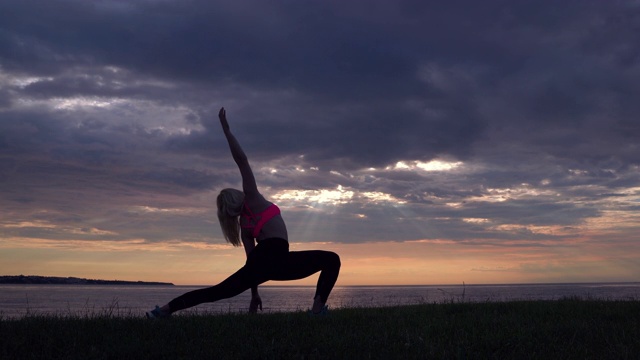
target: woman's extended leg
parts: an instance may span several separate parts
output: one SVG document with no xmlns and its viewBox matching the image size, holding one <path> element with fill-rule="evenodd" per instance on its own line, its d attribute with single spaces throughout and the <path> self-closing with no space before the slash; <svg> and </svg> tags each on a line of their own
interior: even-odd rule
<svg viewBox="0 0 640 360">
<path fill-rule="evenodd" d="M 202 289 L 195 290 L 184 294 L 174 299 L 165 305 L 147 313 L 147 317 L 165 317 L 176 311 L 195 306 L 202 303 L 215 301 L 235 296 L 245 291 L 254 285 L 258 285 L 270 279 L 267 273 L 278 264 L 282 262 L 281 260 L 288 252 L 288 244 L 285 239 L 280 242 L 259 244 L 250 254 L 246 264 L 239 270 L 217 285 Z"/>
<path fill-rule="evenodd" d="M 174 299 L 168 303 L 169 311 L 173 312 L 192 307 L 205 302 L 212 302 L 235 296 L 249 289 L 252 285 L 252 279 L 246 266 L 245 266 L 217 285 L 211 287 L 190 291 Z"/>
</svg>

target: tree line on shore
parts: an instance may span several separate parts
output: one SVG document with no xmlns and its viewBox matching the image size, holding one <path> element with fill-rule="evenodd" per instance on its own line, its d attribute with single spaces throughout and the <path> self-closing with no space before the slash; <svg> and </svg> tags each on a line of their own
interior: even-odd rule
<svg viewBox="0 0 640 360">
<path fill-rule="evenodd" d="M 4 275 L 6 276 L 0 276 L 0 284 L 44 284 L 67 285 L 160 285 L 173 286 L 173 283 L 163 282 L 129 281 L 119 280 L 111 280 L 89 279 L 73 277 L 54 277 L 50 276 L 24 275 L 10 276 Z"/>
</svg>

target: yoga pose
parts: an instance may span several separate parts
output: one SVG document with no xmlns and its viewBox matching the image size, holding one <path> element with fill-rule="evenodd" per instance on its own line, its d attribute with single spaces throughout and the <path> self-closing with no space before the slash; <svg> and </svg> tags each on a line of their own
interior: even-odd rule
<svg viewBox="0 0 640 360">
<path fill-rule="evenodd" d="M 242 178 L 242 191 L 234 189 L 223 189 L 217 197 L 217 214 L 225 239 L 235 246 L 243 245 L 247 256 L 246 264 L 235 273 L 217 285 L 207 288 L 191 291 L 172 300 L 167 304 L 146 313 L 148 318 L 158 318 L 169 317 L 171 313 L 203 303 L 233 297 L 251 288 L 252 297 L 249 307 L 250 312 L 255 313 L 259 307 L 262 311 L 262 302 L 258 292 L 258 285 L 270 280 L 295 280 L 304 278 L 320 271 L 311 312 L 315 314 L 326 313 L 327 309 L 325 303 L 338 277 L 340 266 L 340 258 L 336 253 L 327 251 L 289 251 L 288 235 L 285 223 L 277 206 L 264 198 L 258 190 L 254 176 L 246 155 L 230 130 L 226 115 L 225 108 L 220 109 L 219 118 L 233 157 L 239 168 Z"/>
</svg>

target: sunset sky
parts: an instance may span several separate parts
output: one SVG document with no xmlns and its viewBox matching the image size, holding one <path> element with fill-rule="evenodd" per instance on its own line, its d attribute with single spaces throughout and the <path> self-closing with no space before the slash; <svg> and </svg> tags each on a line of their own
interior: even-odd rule
<svg viewBox="0 0 640 360">
<path fill-rule="evenodd" d="M 261 193 L 280 206 L 287 223 L 292 250 L 323 249 L 340 253 L 343 267 L 337 285 L 530 283 L 639 281 L 640 268 L 640 1 L 486 0 L 445 1 L 347 0 L 288 1 L 112 0 L 2 0 L 0 10 L 0 275 L 37 275 L 157 281 L 199 285 L 218 283 L 245 263 L 244 250 L 225 244 L 215 213 L 215 197 L 222 187 L 240 187 L 240 176 L 218 123 L 217 112 L 224 105 L 231 128 L 249 156 Z M 289 284 L 315 284 L 316 276 Z"/>
</svg>

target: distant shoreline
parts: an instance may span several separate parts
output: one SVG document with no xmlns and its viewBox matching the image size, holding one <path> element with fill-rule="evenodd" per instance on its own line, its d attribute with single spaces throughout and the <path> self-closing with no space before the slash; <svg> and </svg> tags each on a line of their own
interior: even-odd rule
<svg viewBox="0 0 640 360">
<path fill-rule="evenodd" d="M 174 286 L 174 283 L 162 282 L 131 281 L 117 280 L 85 279 L 86 278 L 68 277 L 58 277 L 29 275 L 25 276 L 23 275 L 16 276 L 0 276 L 0 284 L 41 284 L 64 285 L 151 285 Z"/>
</svg>

